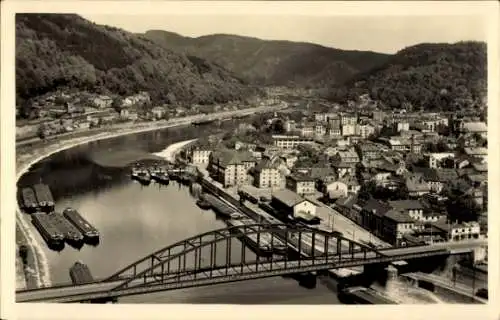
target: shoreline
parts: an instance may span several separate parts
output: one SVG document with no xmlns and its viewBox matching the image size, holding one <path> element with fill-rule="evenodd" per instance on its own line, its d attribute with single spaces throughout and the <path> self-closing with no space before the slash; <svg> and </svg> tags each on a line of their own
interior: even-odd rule
<svg viewBox="0 0 500 320">
<path fill-rule="evenodd" d="M 188 125 L 192 122 L 204 117 L 204 115 L 199 115 L 182 118 L 174 119 L 160 125 L 154 124 L 145 128 L 141 127 L 118 128 L 119 132 L 107 133 L 109 132 L 92 134 L 88 136 L 70 139 L 47 146 L 42 145 L 34 148 L 32 156 L 24 154 L 22 155 L 16 154 L 16 184 L 23 175 L 35 164 L 54 154 L 83 144 L 127 135 L 153 131 L 176 127 L 184 125 Z M 16 198 L 16 223 L 19 227 L 21 233 L 29 249 L 34 262 L 32 268 L 37 287 L 44 287 L 52 285 L 47 257 L 39 243 L 35 238 L 29 227 L 29 222 L 19 207 L 19 203 Z M 251 110 L 258 111 L 266 107 L 257 107 L 219 113 L 219 117 L 223 118 L 241 113 L 245 113 Z M 16 290 L 20 289 L 17 284 L 16 282 Z M 24 155 L 28 159 L 21 159 Z M 18 246 L 18 242 L 16 238 L 16 246 Z"/>
</svg>

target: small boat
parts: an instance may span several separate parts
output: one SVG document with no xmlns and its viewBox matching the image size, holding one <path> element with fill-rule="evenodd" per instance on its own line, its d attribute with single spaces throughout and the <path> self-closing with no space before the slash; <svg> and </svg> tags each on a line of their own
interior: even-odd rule
<svg viewBox="0 0 500 320">
<path fill-rule="evenodd" d="M 151 176 L 148 170 L 147 169 L 143 169 L 136 168 L 132 169 L 132 179 L 136 180 L 142 184 L 145 185 L 149 185 L 151 181 Z"/>
<path fill-rule="evenodd" d="M 210 203 L 202 198 L 200 198 L 200 199 L 196 201 L 197 206 L 204 210 L 207 210 L 211 208 L 212 207 Z"/>
<path fill-rule="evenodd" d="M 168 173 L 164 172 L 156 172 L 158 173 L 151 174 L 151 178 L 157 182 L 161 184 L 168 185 L 170 180 Z"/>
</svg>

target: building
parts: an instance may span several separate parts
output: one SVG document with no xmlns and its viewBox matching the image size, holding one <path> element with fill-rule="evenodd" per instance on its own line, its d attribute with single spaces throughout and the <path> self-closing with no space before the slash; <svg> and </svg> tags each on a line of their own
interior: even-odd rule
<svg viewBox="0 0 500 320">
<path fill-rule="evenodd" d="M 409 122 L 405 121 L 396 121 L 394 124 L 394 129 L 396 132 L 407 131 L 410 129 Z"/>
<path fill-rule="evenodd" d="M 293 135 L 274 135 L 272 136 L 274 143 L 274 145 L 279 148 L 284 149 L 294 149 L 299 145 L 310 145 L 314 143 L 314 140 L 309 138 L 305 138 Z"/>
<path fill-rule="evenodd" d="M 387 211 L 391 210 L 391 207 L 387 203 L 371 198 L 366 201 L 361 210 L 361 223 L 362 227 L 372 232 L 377 236 L 381 236 L 383 234 L 384 216 Z"/>
<path fill-rule="evenodd" d="M 277 165 L 270 160 L 266 159 L 262 159 L 253 169 L 254 181 L 254 185 L 259 188 L 268 188 L 279 187 L 281 184 L 281 175 Z"/>
<path fill-rule="evenodd" d="M 368 123 L 364 123 L 362 124 L 358 124 L 356 127 L 356 135 L 358 135 L 362 137 L 364 139 L 368 138 L 371 135 L 375 133 L 375 127 L 372 125 Z"/>
<path fill-rule="evenodd" d="M 308 220 L 316 216 L 316 212 L 317 206 L 312 202 L 306 199 L 294 192 L 290 190 L 286 189 L 275 191 L 272 195 L 271 205 L 279 211 L 283 212 L 286 216 L 290 215 L 297 219 L 299 217 Z"/>
<path fill-rule="evenodd" d="M 338 163 L 342 162 L 343 163 L 350 164 L 354 165 L 360 162 L 360 160 L 358 155 L 355 151 L 354 149 L 350 149 L 346 151 L 338 151 L 334 157 L 333 156 L 333 161 Z"/>
<path fill-rule="evenodd" d="M 391 244 L 395 246 L 402 246 L 407 244 L 404 239 L 405 235 L 413 233 L 415 226 L 415 221 L 410 217 L 406 214 L 399 212 L 395 210 L 390 210 L 385 213 L 383 219 L 383 225 L 382 230 L 380 234 L 380 238 Z"/>
<path fill-rule="evenodd" d="M 350 163 L 341 162 L 337 163 L 333 163 L 332 166 L 334 168 L 337 175 L 340 178 L 346 175 L 354 175 L 355 173 L 355 165 L 354 163 Z"/>
<path fill-rule="evenodd" d="M 460 132 L 467 133 L 477 133 L 481 135 L 486 136 L 488 131 L 487 124 L 484 122 L 462 122 L 460 126 Z"/>
<path fill-rule="evenodd" d="M 246 151 L 226 150 L 213 151 L 209 156 L 209 161 L 208 170 L 212 178 L 220 183 L 225 187 L 240 185 L 247 183 L 247 174 L 249 169 L 255 165 L 255 161 L 250 152 Z"/>
<path fill-rule="evenodd" d="M 324 136 L 326 133 L 326 126 L 322 123 L 318 123 L 320 124 L 316 124 L 314 128 L 315 128 L 315 135 L 318 136 Z"/>
<path fill-rule="evenodd" d="M 192 163 L 196 165 L 202 164 L 204 165 L 208 165 L 210 157 L 211 152 L 213 151 L 209 148 L 205 147 L 196 147 L 191 151 L 191 155 Z"/>
<path fill-rule="evenodd" d="M 372 143 L 366 142 L 357 145 L 356 147 L 359 156 L 362 161 L 367 161 L 379 159 L 381 156 L 382 151 L 380 147 Z"/>
<path fill-rule="evenodd" d="M 338 137 L 342 136 L 341 126 L 340 123 L 334 123 L 336 124 L 329 123 L 327 129 L 327 134 L 331 137 Z M 341 120 L 337 121 L 340 122 L 340 121 Z"/>
<path fill-rule="evenodd" d="M 165 113 L 165 109 L 162 107 L 153 107 L 151 111 L 152 114 L 155 119 L 162 119 L 164 117 Z"/>
<path fill-rule="evenodd" d="M 464 151 L 466 155 L 470 157 L 477 158 L 484 162 L 487 162 L 487 158 L 488 152 L 487 148 L 481 147 L 478 147 L 474 148 L 464 148 Z"/>
<path fill-rule="evenodd" d="M 293 168 L 293 167 L 299 158 L 295 155 L 287 154 L 285 155 L 281 155 L 280 158 L 285 164 L 288 168 Z"/>
<path fill-rule="evenodd" d="M 284 125 L 285 130 L 286 132 L 290 132 L 296 130 L 296 124 L 294 120 L 287 120 Z"/>
<path fill-rule="evenodd" d="M 449 159 L 454 159 L 455 155 L 454 153 L 448 152 L 444 152 L 442 153 L 430 153 L 425 155 L 425 158 L 428 158 L 429 168 L 436 168 L 441 167 L 441 163 L 444 159 L 451 158 Z"/>
<path fill-rule="evenodd" d="M 443 224 L 436 223 L 433 225 L 437 228 L 446 232 L 447 232 L 447 239 L 453 241 L 457 241 L 469 239 L 475 239 L 479 238 L 480 232 L 480 226 L 478 222 L 467 222 L 463 223 Z"/>
<path fill-rule="evenodd" d="M 342 136 L 351 136 L 356 134 L 356 124 L 346 123 L 347 124 L 342 124 Z"/>
<path fill-rule="evenodd" d="M 111 97 L 103 95 L 96 97 L 91 100 L 93 105 L 98 108 L 105 109 L 103 108 L 108 108 L 112 106 L 113 100 Z"/>
<path fill-rule="evenodd" d="M 327 194 L 330 199 L 336 199 L 340 198 L 347 197 L 349 193 L 358 193 L 361 187 L 355 177 L 348 175 L 336 181 L 326 184 L 325 190 L 325 194 Z"/>
<path fill-rule="evenodd" d="M 412 176 L 407 177 L 405 181 L 406 187 L 408 189 L 409 195 L 410 197 L 417 198 L 422 196 L 430 192 L 432 190 L 431 189 L 428 183 L 424 180 L 422 176 L 416 176 L 412 175 Z"/>
<path fill-rule="evenodd" d="M 346 125 L 350 125 L 355 126 L 357 122 L 357 115 L 353 113 L 341 113 L 340 119 L 341 121 L 342 126 Z"/>
<path fill-rule="evenodd" d="M 417 171 L 421 173 L 423 178 L 428 184 L 430 191 L 437 193 L 440 193 L 445 185 L 451 183 L 455 182 L 459 177 L 457 171 L 453 169 L 440 169 L 418 168 L 414 168 L 414 171 Z"/>
<path fill-rule="evenodd" d="M 303 174 L 297 174 L 297 173 L 286 177 L 286 188 L 300 195 L 305 195 L 314 194 L 316 191 L 315 184 L 315 180 L 311 177 L 307 176 Z"/>
<path fill-rule="evenodd" d="M 304 124 L 300 129 L 301 135 L 304 137 L 313 137 L 315 132 L 315 128 L 314 124 Z"/>
<path fill-rule="evenodd" d="M 422 204 L 419 200 L 398 200 L 396 201 L 389 201 L 389 205 L 395 210 L 399 212 L 403 213 L 415 220 L 424 221 L 424 208 Z"/>
</svg>

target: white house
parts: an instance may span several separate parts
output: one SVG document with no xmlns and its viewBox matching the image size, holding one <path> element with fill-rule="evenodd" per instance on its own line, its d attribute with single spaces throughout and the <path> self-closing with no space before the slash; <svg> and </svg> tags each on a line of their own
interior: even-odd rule
<svg viewBox="0 0 500 320">
<path fill-rule="evenodd" d="M 210 155 L 212 151 L 213 150 L 211 150 L 200 148 L 201 149 L 196 149 L 192 151 L 192 163 L 195 164 L 208 164 Z"/>
<path fill-rule="evenodd" d="M 271 205 L 275 208 L 295 217 L 302 217 L 307 219 L 309 217 L 316 217 L 316 210 L 317 206 L 312 202 L 302 197 L 296 193 L 288 189 L 283 189 L 277 191 L 273 193 L 272 198 Z"/>
</svg>

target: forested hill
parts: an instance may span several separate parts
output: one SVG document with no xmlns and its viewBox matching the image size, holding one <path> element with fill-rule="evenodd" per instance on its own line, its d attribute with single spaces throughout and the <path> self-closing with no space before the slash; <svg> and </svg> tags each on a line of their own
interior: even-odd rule
<svg viewBox="0 0 500 320">
<path fill-rule="evenodd" d="M 145 33 L 146 37 L 169 49 L 179 52 L 190 54 L 212 61 L 232 71 L 240 77 L 252 83 L 264 85 L 293 85 L 301 87 L 322 87 L 335 84 L 340 84 L 360 72 L 366 71 L 385 62 L 390 55 L 372 52 L 339 50 L 309 43 L 263 40 L 255 38 L 222 34 L 209 35 L 196 38 L 184 37 L 175 33 L 158 30 L 152 30 Z"/>
<path fill-rule="evenodd" d="M 487 84 L 487 48 L 486 43 L 469 41 L 452 44 L 421 44 L 405 48 L 393 56 L 383 65 L 368 72 L 357 75 L 343 86 L 335 88 L 329 91 L 329 97 L 333 100 L 342 101 L 346 99 L 356 97 L 362 94 L 369 93 L 372 99 L 381 101 L 389 107 L 398 107 L 410 103 L 414 107 L 418 108 L 422 107 L 429 110 L 454 110 L 462 106 L 473 105 L 486 96 Z"/>
<path fill-rule="evenodd" d="M 196 57 L 192 57 L 172 52 L 145 38 L 113 27 L 97 25 L 76 15 L 58 14 L 16 14 L 16 73 L 17 99 L 25 100 L 62 87 L 69 87 L 123 95 L 134 94 L 140 91 L 148 91 L 153 101 L 171 103 L 177 102 L 206 104 L 240 99 L 251 95 L 254 91 L 230 72 L 219 66 Z"/>
</svg>

